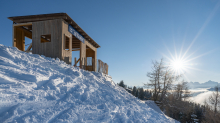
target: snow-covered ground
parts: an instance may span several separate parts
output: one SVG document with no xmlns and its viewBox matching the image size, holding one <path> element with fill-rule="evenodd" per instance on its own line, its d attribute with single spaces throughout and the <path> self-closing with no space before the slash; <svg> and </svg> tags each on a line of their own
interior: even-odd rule
<svg viewBox="0 0 220 123">
<path fill-rule="evenodd" d="M 153 102 L 144 102 L 139 100 L 127 92 L 122 88 L 114 84 L 111 78 L 102 74 L 94 72 L 88 72 L 66 64 L 58 59 L 53 59 L 20 51 L 13 47 L 8 47 L 0 44 L 0 123 L 15 122 L 32 122 L 44 123 L 61 122 L 65 122 L 69 123 L 78 122 L 99 123 L 99 122 L 122 123 L 126 122 L 129 123 L 143 123 L 141 122 L 158 123 L 175 122 L 174 120 L 165 116 Z"/>
</svg>

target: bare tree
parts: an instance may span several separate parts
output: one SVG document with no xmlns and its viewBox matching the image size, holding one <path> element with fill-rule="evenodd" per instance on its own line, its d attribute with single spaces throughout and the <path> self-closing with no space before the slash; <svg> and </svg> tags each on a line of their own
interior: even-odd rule
<svg viewBox="0 0 220 123">
<path fill-rule="evenodd" d="M 217 109 L 220 105 L 220 91 L 219 93 L 220 89 L 219 85 L 218 85 L 214 87 L 214 92 L 213 93 L 209 98 L 209 103 L 213 105 L 214 109 L 214 112 L 216 116 L 217 110 Z"/>
<path fill-rule="evenodd" d="M 170 66 L 165 65 L 164 62 L 163 58 L 158 62 L 159 61 L 154 61 L 152 62 L 153 66 L 152 67 L 152 71 L 147 73 L 147 77 L 149 78 L 149 82 L 144 85 L 150 87 L 153 89 L 153 100 L 156 101 L 163 101 L 167 94 L 168 90 L 171 90 L 172 86 L 174 82 L 178 81 L 178 79 L 182 76 L 178 75 L 175 75 L 173 71 L 168 67 Z"/>
<path fill-rule="evenodd" d="M 163 101 L 163 98 L 164 100 L 169 90 L 173 90 L 172 89 L 174 82 L 178 81 L 181 76 L 182 75 L 175 75 L 173 71 L 168 67 L 167 66 L 164 72 L 163 79 L 162 77 L 162 82 L 163 86 L 161 87 L 163 87 L 160 98 L 160 101 Z"/>
<path fill-rule="evenodd" d="M 147 75 L 149 78 L 149 83 L 145 84 L 146 85 L 153 88 L 153 100 L 156 101 L 158 100 L 158 96 L 161 92 L 161 83 L 163 75 L 164 71 L 163 73 L 165 67 L 164 67 L 163 63 L 163 59 L 162 58 L 160 62 L 156 61 L 154 61 L 152 62 L 153 66 L 152 67 L 152 71 L 147 73 Z"/>
<path fill-rule="evenodd" d="M 214 110 L 213 112 L 213 108 L 214 107 L 210 106 L 209 100 L 205 100 L 204 103 L 205 107 L 205 111 L 204 116 L 205 117 L 204 121 L 201 122 L 204 123 L 220 123 L 220 116 L 219 118 L 220 115 L 220 111 L 219 113 L 216 109 L 216 113 Z"/>
<path fill-rule="evenodd" d="M 191 97 L 191 94 L 188 88 L 187 83 L 188 82 L 180 82 L 182 83 L 178 83 L 174 88 L 174 91 L 175 99 L 181 101 L 185 101 L 187 98 Z"/>
</svg>

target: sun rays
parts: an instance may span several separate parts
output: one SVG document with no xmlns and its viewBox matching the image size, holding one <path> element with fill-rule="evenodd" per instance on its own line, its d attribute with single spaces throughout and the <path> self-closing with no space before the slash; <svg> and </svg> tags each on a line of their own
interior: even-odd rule
<svg viewBox="0 0 220 123">
<path fill-rule="evenodd" d="M 194 76 L 190 73 L 193 71 L 205 71 L 198 68 L 198 66 L 197 59 L 214 51 L 215 50 L 211 50 L 207 52 L 203 53 L 199 53 L 199 47 L 197 47 L 192 50 L 192 47 L 196 41 L 197 41 L 199 36 L 201 35 L 203 31 L 206 27 L 215 14 L 218 9 L 219 9 L 220 5 L 220 0 L 213 9 L 208 17 L 205 21 L 204 23 L 198 31 L 197 33 L 192 40 L 188 45 L 188 47 L 184 48 L 185 40 L 186 36 L 185 34 L 184 39 L 181 46 L 179 47 L 176 46 L 175 42 L 177 42 L 174 37 L 174 35 L 173 34 L 174 50 L 169 50 L 172 48 L 170 47 L 168 48 L 165 44 L 165 46 L 168 52 L 168 53 L 166 56 L 164 53 L 160 53 L 166 58 L 166 64 L 176 75 L 180 75 L 182 74 L 187 80 L 187 76 L 185 76 L 185 72 L 186 73 L 191 76 Z M 172 51 L 174 52 L 171 52 Z"/>
<path fill-rule="evenodd" d="M 199 64 L 197 60 L 198 59 L 203 56 L 208 54 L 214 51 L 215 50 L 207 51 L 209 52 L 199 54 L 199 48 L 196 49 L 198 50 L 184 50 L 184 46 L 185 45 L 181 45 L 181 48 L 177 47 L 174 44 L 174 52 L 171 52 L 170 48 L 169 48 L 165 45 L 166 48 L 168 52 L 168 55 L 166 55 L 163 53 L 161 53 L 165 59 L 165 65 L 168 66 L 175 75 L 183 75 L 184 79 L 189 80 L 186 74 L 192 76 L 194 75 L 192 73 L 196 71 L 205 71 L 201 69 L 199 69 Z M 187 49 L 192 46 L 188 46 L 190 47 L 185 48 L 186 49 Z M 178 49 L 180 50 L 177 50 Z"/>
</svg>

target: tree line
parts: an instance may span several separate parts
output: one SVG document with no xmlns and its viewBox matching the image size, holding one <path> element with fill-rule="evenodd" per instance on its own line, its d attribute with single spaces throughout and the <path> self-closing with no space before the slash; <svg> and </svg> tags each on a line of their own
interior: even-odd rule
<svg viewBox="0 0 220 123">
<path fill-rule="evenodd" d="M 192 96 L 188 86 L 187 83 L 182 80 L 182 75 L 176 75 L 172 70 L 170 67 L 165 65 L 163 60 L 162 58 L 159 62 L 157 61 L 153 61 L 152 64 L 152 70 L 146 74 L 149 79 L 149 83 L 144 84 L 144 88 L 129 87 L 125 84 L 123 80 L 119 83 L 117 84 L 125 89 L 134 96 L 140 99 L 141 100 L 153 100 L 167 116 L 171 117 L 183 123 L 220 123 L 220 112 L 217 107 L 220 107 L 220 87 L 218 86 L 215 87 L 215 91 L 213 93 L 205 103 L 204 101 L 204 105 L 199 104 L 192 102 L 188 99 Z M 148 89 L 143 89 L 146 88 Z"/>
<path fill-rule="evenodd" d="M 122 87 L 123 87 L 123 88 L 134 96 L 140 99 L 141 100 L 150 100 L 152 98 L 152 94 L 151 90 L 144 90 L 143 87 L 139 88 L 138 89 L 135 85 L 132 89 L 132 87 L 129 87 L 125 84 L 124 83 L 123 79 L 122 81 L 119 81 L 121 82 L 117 84 Z"/>
</svg>

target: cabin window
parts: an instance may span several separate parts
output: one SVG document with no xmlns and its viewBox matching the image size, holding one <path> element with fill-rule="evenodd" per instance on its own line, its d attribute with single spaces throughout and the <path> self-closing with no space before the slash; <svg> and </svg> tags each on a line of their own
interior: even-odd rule
<svg viewBox="0 0 220 123">
<path fill-rule="evenodd" d="M 70 38 L 66 36 L 65 37 L 65 50 L 71 50 L 69 49 L 70 45 Z"/>
<path fill-rule="evenodd" d="M 41 35 L 41 43 L 50 42 L 51 42 L 51 34 L 46 34 L 48 35 Z"/>
<path fill-rule="evenodd" d="M 92 66 L 92 57 L 87 57 L 87 61 L 85 62 L 87 62 L 87 66 Z"/>
</svg>

